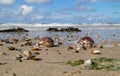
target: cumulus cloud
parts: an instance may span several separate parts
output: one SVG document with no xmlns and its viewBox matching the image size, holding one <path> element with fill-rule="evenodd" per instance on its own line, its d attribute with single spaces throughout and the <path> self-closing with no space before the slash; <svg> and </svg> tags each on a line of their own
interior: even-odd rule
<svg viewBox="0 0 120 76">
<path fill-rule="evenodd" d="M 0 4 L 11 4 L 15 2 L 15 0 L 0 0 Z"/>
<path fill-rule="evenodd" d="M 52 1 L 50 0 L 25 0 L 26 2 L 31 3 L 42 3 L 40 4 L 50 3 Z"/>
<path fill-rule="evenodd" d="M 20 7 L 22 10 L 22 14 L 25 15 L 31 13 L 33 9 L 33 7 L 25 5 L 21 5 Z"/>
</svg>

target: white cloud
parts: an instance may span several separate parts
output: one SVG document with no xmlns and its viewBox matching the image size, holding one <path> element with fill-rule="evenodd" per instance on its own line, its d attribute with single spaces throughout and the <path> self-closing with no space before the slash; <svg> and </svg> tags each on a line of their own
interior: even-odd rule
<svg viewBox="0 0 120 76">
<path fill-rule="evenodd" d="M 15 2 L 15 0 L 0 0 L 0 4 L 11 4 Z"/>
<path fill-rule="evenodd" d="M 40 3 L 42 4 L 46 3 L 50 3 L 52 1 L 50 0 L 25 0 L 26 2 L 31 3 Z"/>
<path fill-rule="evenodd" d="M 20 7 L 22 10 L 22 14 L 25 15 L 32 12 L 33 8 L 33 7 L 25 5 L 21 5 Z"/>
<path fill-rule="evenodd" d="M 96 10 L 92 7 L 81 6 L 83 5 L 79 6 L 76 6 L 75 9 L 77 11 L 93 11 Z"/>
</svg>

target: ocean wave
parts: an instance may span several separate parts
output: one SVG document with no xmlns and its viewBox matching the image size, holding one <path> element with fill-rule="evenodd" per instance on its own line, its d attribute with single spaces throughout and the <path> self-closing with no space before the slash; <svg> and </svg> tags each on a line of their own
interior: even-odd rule
<svg viewBox="0 0 120 76">
<path fill-rule="evenodd" d="M 62 28 L 71 27 L 75 27 L 76 29 L 76 27 L 80 29 L 84 29 L 82 30 L 87 29 L 120 29 L 120 24 L 99 24 L 101 23 L 97 24 L 62 24 L 56 23 L 53 23 L 49 24 L 0 24 L 0 29 L 14 28 L 19 28 L 17 27 L 25 28 L 29 30 L 45 30 L 50 27 Z"/>
</svg>

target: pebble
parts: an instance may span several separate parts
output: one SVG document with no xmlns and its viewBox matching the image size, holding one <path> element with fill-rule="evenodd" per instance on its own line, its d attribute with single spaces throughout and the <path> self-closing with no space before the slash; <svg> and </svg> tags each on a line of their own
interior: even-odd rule
<svg viewBox="0 0 120 76">
<path fill-rule="evenodd" d="M 92 65 L 92 63 L 90 59 L 89 59 L 85 61 L 83 65 L 86 67 L 88 67 Z"/>
</svg>

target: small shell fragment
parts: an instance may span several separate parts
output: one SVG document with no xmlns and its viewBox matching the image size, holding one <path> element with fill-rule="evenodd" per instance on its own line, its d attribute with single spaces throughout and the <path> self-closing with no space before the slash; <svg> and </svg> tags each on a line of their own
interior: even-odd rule
<svg viewBox="0 0 120 76">
<path fill-rule="evenodd" d="M 23 52 L 25 55 L 25 56 L 30 57 L 32 54 L 32 52 L 28 50 Z"/>
<path fill-rule="evenodd" d="M 42 50 L 40 48 L 36 47 L 31 47 L 31 50 L 35 51 Z"/>
<path fill-rule="evenodd" d="M 90 53 L 93 54 L 100 54 L 102 53 L 98 50 L 91 50 Z"/>
<path fill-rule="evenodd" d="M 4 52 L 0 52 L 0 55 L 8 55 Z"/>
</svg>

